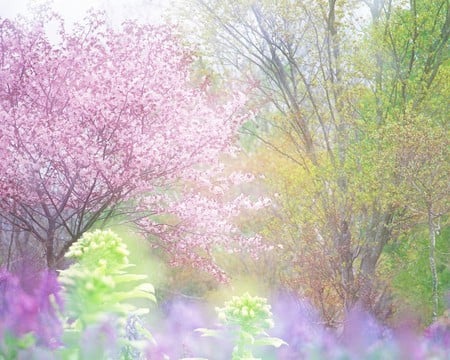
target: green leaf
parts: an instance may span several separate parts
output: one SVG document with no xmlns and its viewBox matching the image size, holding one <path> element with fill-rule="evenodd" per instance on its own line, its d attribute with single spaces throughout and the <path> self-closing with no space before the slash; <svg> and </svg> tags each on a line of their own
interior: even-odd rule
<svg viewBox="0 0 450 360">
<path fill-rule="evenodd" d="M 153 285 L 149 283 L 143 283 L 136 287 L 135 289 L 138 290 L 155 294 L 155 290 Z"/>
<path fill-rule="evenodd" d="M 22 349 L 26 349 L 34 345 L 36 341 L 36 340 L 33 334 L 32 333 L 28 333 L 24 335 L 16 340 L 18 348 Z"/>
<path fill-rule="evenodd" d="M 148 278 L 148 276 L 147 275 L 131 274 L 125 274 L 121 275 L 118 275 L 114 277 L 115 282 L 117 283 L 121 283 L 132 282 L 142 280 Z M 153 290 L 152 292 L 154 292 L 154 287 Z"/>
<path fill-rule="evenodd" d="M 151 293 L 134 289 L 133 290 L 126 292 L 115 292 L 114 294 L 114 298 L 118 301 L 141 298 L 148 299 L 153 302 L 157 302 L 155 295 Z"/>
<path fill-rule="evenodd" d="M 138 323 L 135 326 L 135 327 L 139 334 L 140 334 L 155 345 L 157 344 L 156 341 L 150 331 Z M 147 344 L 147 341 L 146 342 Z"/>
<path fill-rule="evenodd" d="M 193 331 L 195 331 L 201 333 L 201 336 L 206 337 L 213 337 L 220 338 L 222 334 L 222 332 L 218 330 L 214 330 L 205 328 L 198 328 Z"/>
<path fill-rule="evenodd" d="M 254 345 L 267 346 L 273 346 L 277 348 L 283 345 L 288 345 L 286 342 L 279 338 L 273 337 L 264 337 L 266 338 L 261 338 L 254 341 Z"/>
<path fill-rule="evenodd" d="M 254 336 L 250 333 L 249 332 L 241 331 L 240 334 L 240 340 L 241 340 L 247 344 L 254 344 L 255 340 Z"/>
</svg>

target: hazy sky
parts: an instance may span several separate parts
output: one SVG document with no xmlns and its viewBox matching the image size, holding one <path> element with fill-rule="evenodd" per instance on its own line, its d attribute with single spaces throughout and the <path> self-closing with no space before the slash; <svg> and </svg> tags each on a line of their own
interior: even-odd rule
<svg viewBox="0 0 450 360">
<path fill-rule="evenodd" d="M 64 18 L 70 22 L 76 21 L 82 19 L 88 9 L 92 7 L 96 9 L 101 9 L 106 11 L 109 19 L 115 24 L 120 24 L 125 18 L 136 18 L 146 22 L 158 23 L 163 21 L 161 16 L 163 9 L 170 6 L 170 0 L 55 0 L 51 1 L 41 0 L 0 0 L 0 17 L 14 18 L 17 14 L 27 15 L 27 11 L 28 5 L 32 4 L 53 3 L 53 9 L 60 13 Z"/>
</svg>

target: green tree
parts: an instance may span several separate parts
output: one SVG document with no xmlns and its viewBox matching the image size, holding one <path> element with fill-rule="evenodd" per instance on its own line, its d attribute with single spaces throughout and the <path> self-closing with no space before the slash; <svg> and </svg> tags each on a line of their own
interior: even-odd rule
<svg viewBox="0 0 450 360">
<path fill-rule="evenodd" d="M 447 105 L 449 68 L 448 41 L 450 30 L 449 5 L 447 1 L 411 1 L 406 4 L 397 4 L 391 0 L 377 11 L 372 11 L 374 25 L 369 37 L 374 61 L 366 74 L 372 79 L 373 85 L 364 105 L 364 124 L 361 128 L 374 146 L 375 151 L 362 153 L 366 163 L 376 164 L 379 169 L 376 173 L 389 185 L 378 186 L 378 192 L 385 187 L 390 203 L 400 209 L 403 226 L 410 229 L 417 229 L 416 224 L 426 223 L 429 231 L 429 258 L 432 277 L 433 321 L 437 318 L 438 306 L 438 282 L 435 257 L 436 235 L 438 231 L 437 222 L 449 209 L 448 195 L 449 191 L 448 177 L 450 173 L 449 162 L 449 129 L 447 123 L 448 103 Z M 372 9 L 381 3 L 373 1 Z M 371 120 L 375 117 L 376 127 Z M 370 51 L 368 45 L 364 51 Z"/>
<path fill-rule="evenodd" d="M 398 189 L 404 175 L 395 159 L 391 131 L 411 118 L 431 110 L 439 129 L 445 116 L 442 109 L 445 99 L 443 90 L 436 91 L 444 80 L 445 51 L 448 35 L 448 4 L 444 1 L 427 1 L 405 4 L 393 1 L 246 1 L 194 0 L 198 14 L 196 21 L 208 45 L 203 56 L 220 68 L 221 74 L 252 82 L 256 88 L 255 101 L 260 111 L 254 122 L 243 127 L 243 133 L 259 140 L 265 150 L 252 149 L 259 159 L 266 158 L 257 172 L 265 176 L 268 189 L 279 194 L 274 210 L 279 220 L 267 224 L 268 236 L 276 243 L 283 242 L 286 261 L 299 264 L 297 270 L 285 268 L 280 275 L 299 289 L 313 292 L 319 289 L 334 293 L 329 298 L 346 310 L 361 300 L 374 309 L 386 300 L 377 287 L 377 266 L 385 245 L 407 225 L 409 201 Z M 311 259 L 319 260 L 306 267 L 305 254 Z M 307 280 L 300 275 L 306 270 L 314 275 Z M 290 163 L 283 169 L 280 165 L 280 156 Z M 302 178 L 289 181 L 293 172 Z M 372 304 L 377 291 L 380 304 Z M 399 142 L 395 152 L 402 151 Z M 426 127 L 416 131 L 427 131 Z"/>
</svg>

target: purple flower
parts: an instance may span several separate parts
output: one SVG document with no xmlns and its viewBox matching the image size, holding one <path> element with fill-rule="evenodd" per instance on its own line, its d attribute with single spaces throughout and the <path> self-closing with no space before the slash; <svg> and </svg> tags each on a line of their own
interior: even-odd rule
<svg viewBox="0 0 450 360">
<path fill-rule="evenodd" d="M 276 350 L 277 358 L 290 359 L 306 358 L 308 352 L 314 347 L 321 347 L 326 334 L 320 324 L 320 320 L 316 312 L 308 302 L 300 300 L 293 294 L 283 292 L 274 296 L 271 301 L 272 307 L 273 318 L 275 325 L 269 335 L 280 338 L 289 344 L 287 346 L 283 346 Z"/>
<path fill-rule="evenodd" d="M 119 324 L 117 320 L 113 315 L 89 326 L 83 331 L 79 345 L 80 349 L 80 355 L 82 359 L 86 359 L 119 358 L 120 350 L 118 339 L 118 334 Z"/>
<path fill-rule="evenodd" d="M 219 339 L 208 337 L 203 337 L 194 329 L 201 328 L 214 328 L 216 316 L 215 312 L 205 304 L 199 301 L 173 299 L 160 306 L 162 311 L 159 319 L 153 321 L 150 331 L 154 336 L 156 344 L 149 343 L 146 352 L 147 359 L 163 359 L 165 355 L 172 359 L 176 359 L 186 357 L 200 357 L 229 360 L 232 349 L 232 344 L 229 338 Z"/>
<path fill-rule="evenodd" d="M 384 329 L 375 319 L 375 318 L 365 311 L 360 306 L 356 306 L 347 314 L 344 324 L 343 332 L 341 338 L 342 343 L 351 354 L 355 356 L 355 358 L 361 358 L 368 354 L 380 346 L 384 336 Z"/>
<path fill-rule="evenodd" d="M 445 348 L 450 350 L 450 310 L 446 310 L 441 318 L 438 319 L 438 320 L 425 330 L 424 337 L 429 340 L 432 345 Z"/>
<path fill-rule="evenodd" d="M 19 337 L 31 332 L 36 338 L 38 344 L 53 348 L 60 344 L 60 338 L 62 331 L 62 326 L 57 314 L 55 307 L 62 307 L 62 302 L 59 293 L 60 288 L 57 282 L 56 274 L 49 271 L 44 271 L 36 275 L 33 287 L 29 286 L 30 291 L 25 291 L 22 283 L 18 277 L 8 272 L 4 269 L 0 269 L 0 333 L 3 334 L 6 330 L 13 335 Z"/>
</svg>

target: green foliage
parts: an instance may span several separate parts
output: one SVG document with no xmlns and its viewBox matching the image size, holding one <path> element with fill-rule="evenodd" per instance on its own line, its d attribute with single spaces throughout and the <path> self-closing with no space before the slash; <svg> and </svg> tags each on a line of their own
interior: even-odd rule
<svg viewBox="0 0 450 360">
<path fill-rule="evenodd" d="M 258 266 L 254 273 L 262 272 L 310 298 L 329 322 L 339 320 L 343 308 L 361 300 L 375 310 L 385 306 L 388 315 L 391 305 L 386 300 L 374 305 L 383 296 L 367 296 L 369 287 L 378 292 L 377 265 L 385 245 L 394 241 L 405 231 L 418 228 L 427 221 L 427 204 L 431 214 L 448 214 L 448 105 L 449 63 L 448 40 L 448 0 L 344 2 L 324 1 L 253 1 L 241 0 L 230 3 L 216 0 L 190 1 L 189 20 L 194 16 L 206 49 L 206 57 L 223 69 L 232 68 L 244 78 L 255 78 L 253 101 L 259 114 L 242 127 L 241 143 L 249 152 L 239 160 L 260 179 L 259 189 L 273 193 L 273 207 L 246 221 L 241 215 L 241 225 L 262 235 L 276 250 L 274 266 Z M 329 48 L 328 52 L 323 51 L 323 43 Z"/>
<path fill-rule="evenodd" d="M 422 230 L 417 229 L 412 233 L 401 238 L 401 241 L 388 245 L 381 262 L 381 271 L 390 273 L 393 278 L 391 282 L 395 296 L 400 299 L 402 308 L 411 309 L 416 314 L 420 316 L 424 324 L 429 324 L 431 320 L 432 309 L 430 300 L 431 296 L 430 292 L 431 276 L 429 269 L 429 247 L 428 236 L 424 227 Z M 440 303 L 439 314 L 442 314 L 446 307 L 445 295 L 450 291 L 450 268 L 448 262 L 448 255 L 450 252 L 450 226 L 443 227 L 436 240 L 436 256 L 437 270 L 439 281 L 439 293 Z"/>
<path fill-rule="evenodd" d="M 234 333 L 237 339 L 236 345 L 233 350 L 232 360 L 251 359 L 255 359 L 251 349 L 255 346 L 270 346 L 279 347 L 287 344 L 281 339 L 269 336 L 265 331 L 275 326 L 272 318 L 271 307 L 265 298 L 250 295 L 247 293 L 239 297 L 235 296 L 230 301 L 226 301 L 223 308 L 216 308 L 220 322 L 229 327 Z M 197 329 L 205 336 L 209 336 L 220 337 L 220 332 L 208 329 Z"/>
<path fill-rule="evenodd" d="M 0 360 L 17 359 L 21 351 L 31 348 L 35 344 L 36 340 L 34 334 L 30 333 L 20 336 L 13 334 L 9 331 L 5 331 L 2 335 L 0 346 Z"/>
<path fill-rule="evenodd" d="M 60 280 L 64 287 L 66 306 L 66 315 L 74 322 L 66 326 L 66 338 L 70 343 L 77 342 L 84 331 L 94 325 L 114 319 L 118 324 L 119 328 L 124 329 L 127 317 L 148 313 L 147 307 L 139 307 L 131 302 L 135 300 L 141 298 L 156 302 L 153 285 L 141 282 L 147 276 L 127 273 L 128 269 L 133 266 L 128 260 L 129 253 L 125 244 L 115 233 L 109 230 L 105 231 L 97 230 L 90 233 L 86 233 L 80 240 L 72 245 L 66 256 L 78 260 L 72 266 L 61 272 Z M 124 348 L 137 345 L 125 340 L 125 333 L 120 334 Z M 146 334 L 142 335 L 146 338 L 152 338 Z"/>
</svg>

